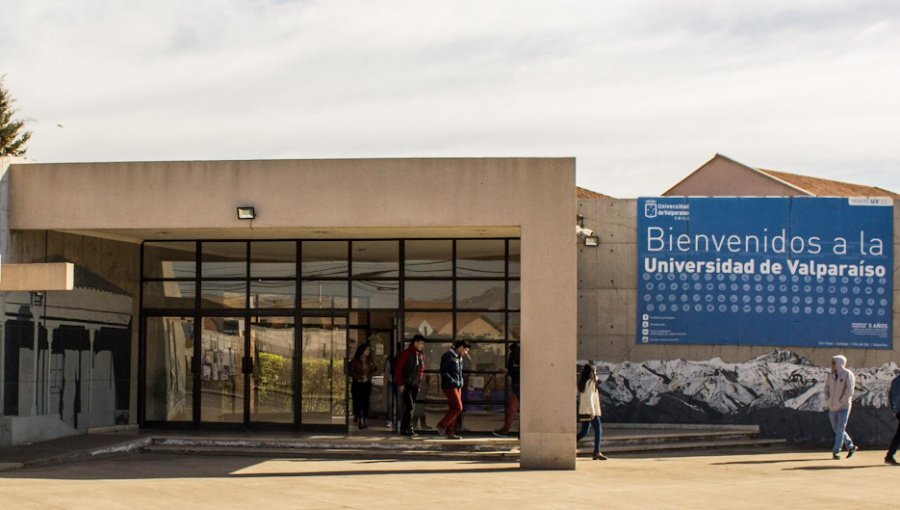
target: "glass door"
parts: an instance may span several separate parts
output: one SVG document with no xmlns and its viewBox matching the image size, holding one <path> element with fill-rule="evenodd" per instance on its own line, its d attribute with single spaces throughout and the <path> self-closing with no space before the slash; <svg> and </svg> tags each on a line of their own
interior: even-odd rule
<svg viewBox="0 0 900 510">
<path fill-rule="evenodd" d="M 249 420 L 251 425 L 261 423 L 293 425 L 295 422 L 295 321 L 293 316 L 287 317 L 278 316 L 270 317 L 263 316 L 251 318 L 249 337 L 250 378 L 249 383 Z"/>
<path fill-rule="evenodd" d="M 245 424 L 245 376 L 246 372 L 245 347 L 245 319 L 241 317 L 202 317 L 200 345 L 200 424 Z"/>
<path fill-rule="evenodd" d="M 348 316 L 304 316 L 302 320 L 301 347 L 301 382 L 302 386 L 301 421 L 303 425 L 331 426 L 347 429 L 349 423 L 347 406 L 348 398 L 347 370 L 348 356 Z"/>
</svg>

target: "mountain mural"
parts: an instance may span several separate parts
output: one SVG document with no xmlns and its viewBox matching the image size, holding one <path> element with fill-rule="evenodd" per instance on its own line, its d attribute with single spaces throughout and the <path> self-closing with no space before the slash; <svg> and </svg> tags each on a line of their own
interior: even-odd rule
<svg viewBox="0 0 900 510">
<path fill-rule="evenodd" d="M 705 361 L 657 360 L 635 363 L 626 361 L 621 363 L 596 362 L 601 381 L 600 389 L 605 422 L 654 423 L 758 424 L 764 436 L 785 438 L 793 443 L 829 444 L 833 437 L 828 420 L 822 393 L 825 380 L 831 370 L 813 364 L 789 350 L 776 350 L 741 363 L 727 363 L 718 358 Z M 889 382 L 900 373 L 897 363 L 890 362 L 878 367 L 859 368 L 851 367 L 857 378 L 854 405 L 848 425 L 848 433 L 862 444 L 887 444 L 897 427 L 897 420 L 891 412 L 888 397 Z"/>
</svg>

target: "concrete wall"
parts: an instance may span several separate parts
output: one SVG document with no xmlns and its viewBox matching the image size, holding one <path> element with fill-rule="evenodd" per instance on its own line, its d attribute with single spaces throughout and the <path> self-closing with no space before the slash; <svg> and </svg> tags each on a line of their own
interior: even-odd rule
<svg viewBox="0 0 900 510">
<path fill-rule="evenodd" d="M 602 238 L 598 248 L 578 247 L 578 359 L 597 361 L 607 381 L 604 385 L 604 419 L 608 421 L 698 423 L 759 423 L 766 434 L 800 442 L 821 442 L 830 440 L 830 430 L 825 413 L 814 411 L 819 404 L 816 394 L 832 356 L 839 353 L 832 349 L 719 345 L 644 345 L 636 342 L 637 283 L 637 200 L 580 199 L 577 212 L 585 217 L 585 225 Z M 894 271 L 893 350 L 871 350 L 853 349 L 842 352 L 848 359 L 850 367 L 862 375 L 849 430 L 867 443 L 883 443 L 889 440 L 897 425 L 887 406 L 886 386 L 900 362 L 900 271 Z M 729 382 L 730 374 L 761 370 L 776 380 L 773 388 L 746 388 Z M 900 267 L 900 208 L 895 205 L 894 236 L 895 267 Z M 689 381 L 666 381 L 681 373 L 706 374 L 694 385 L 709 386 L 703 389 L 681 387 Z M 764 393 L 774 395 L 783 402 L 762 402 Z M 752 389 L 757 395 L 739 395 L 745 389 Z M 812 399 L 800 403 L 801 395 Z M 797 384 L 797 378 L 810 380 Z"/>
<path fill-rule="evenodd" d="M 13 230 L 84 231 L 102 237 L 141 239 L 181 237 L 193 238 L 268 237 L 292 235 L 283 229 L 306 227 L 327 236 L 351 227 L 360 236 L 368 229 L 381 235 L 408 229 L 462 229 L 470 235 L 478 236 L 497 228 L 519 228 L 521 241 L 522 333 L 522 371 L 537 375 L 523 380 L 521 390 L 525 402 L 521 413 L 522 467 L 575 469 L 574 434 L 572 423 L 572 367 L 575 361 L 576 313 L 576 257 L 571 230 L 575 215 L 575 159 L 501 158 L 496 159 L 413 159 L 178 162 L 13 165 L 10 169 L 9 221 Z M 258 216 L 252 223 L 236 219 L 237 206 L 255 206 Z M 129 271 L 116 266 L 97 273 L 102 275 Z M 118 264 L 116 257 L 102 256 L 99 264 Z M 73 243 L 72 251 L 88 250 L 87 242 Z"/>
<path fill-rule="evenodd" d="M 809 194 L 780 182 L 749 167 L 718 154 L 694 172 L 664 193 L 663 196 L 806 196 Z"/>
</svg>

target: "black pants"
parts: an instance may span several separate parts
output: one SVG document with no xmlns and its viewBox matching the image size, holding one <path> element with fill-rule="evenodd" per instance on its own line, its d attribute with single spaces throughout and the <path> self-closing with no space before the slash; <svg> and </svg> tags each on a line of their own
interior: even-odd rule
<svg viewBox="0 0 900 510">
<path fill-rule="evenodd" d="M 896 414 L 896 416 L 898 419 L 898 427 L 896 432 L 891 441 L 889 448 L 886 458 L 893 458 L 900 445 L 900 413 Z"/>
<path fill-rule="evenodd" d="M 372 391 L 372 381 L 362 382 L 353 380 L 351 386 L 351 391 L 353 399 L 353 408 L 354 416 L 360 419 L 367 419 L 370 407 L 370 399 Z"/>
<path fill-rule="evenodd" d="M 403 392 L 401 397 L 402 401 L 402 416 L 400 429 L 401 433 L 412 432 L 412 421 L 415 403 L 419 389 L 407 386 Z"/>
</svg>

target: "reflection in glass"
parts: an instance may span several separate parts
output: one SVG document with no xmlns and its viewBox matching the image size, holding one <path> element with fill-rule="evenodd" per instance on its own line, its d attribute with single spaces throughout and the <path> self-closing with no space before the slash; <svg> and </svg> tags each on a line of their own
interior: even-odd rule
<svg viewBox="0 0 900 510">
<path fill-rule="evenodd" d="M 417 241 L 405 241 L 405 274 L 406 278 L 415 277 L 452 277 L 453 273 L 452 240 L 419 240 Z"/>
<path fill-rule="evenodd" d="M 520 336 L 521 326 L 521 318 L 520 313 L 508 313 L 508 325 L 507 327 L 509 336 L 509 340 L 518 340 L 522 337 Z"/>
<path fill-rule="evenodd" d="M 201 281 L 201 308 L 242 308 L 246 307 L 246 301 L 247 285 L 246 281 Z"/>
<path fill-rule="evenodd" d="M 146 383 L 145 416 L 147 421 L 191 422 L 193 418 L 193 387 L 194 375 L 192 371 L 193 363 L 194 335 L 193 320 L 182 317 L 148 317 L 146 321 Z"/>
<path fill-rule="evenodd" d="M 506 272 L 505 251 L 505 240 L 459 240 L 456 245 L 457 267 L 457 277 L 504 277 Z"/>
<path fill-rule="evenodd" d="M 395 280 L 389 281 L 370 281 L 360 280 L 352 282 L 352 307 L 358 309 L 373 309 L 380 308 L 395 309 L 399 307 L 399 282 Z"/>
<path fill-rule="evenodd" d="M 421 334 L 428 340 L 446 339 L 449 340 L 453 338 L 453 313 L 431 312 L 407 312 L 405 315 L 404 337 L 407 341 L 417 334 Z M 404 348 L 408 345 L 404 344 Z"/>
<path fill-rule="evenodd" d="M 196 242 L 146 242 L 143 248 L 143 273 L 145 278 L 196 278 Z"/>
<path fill-rule="evenodd" d="M 218 318 L 206 317 L 202 319 L 200 372 L 202 393 L 201 398 L 201 421 L 207 423 L 242 423 L 244 419 L 244 378 L 241 361 L 244 355 L 244 320 L 236 318 Z"/>
<path fill-rule="evenodd" d="M 349 302 L 348 285 L 348 281 L 303 281 L 301 285 L 302 298 L 301 303 L 301 308 L 331 308 L 344 309 L 348 307 Z"/>
<path fill-rule="evenodd" d="M 347 421 L 347 391 L 344 364 L 348 356 L 347 341 L 347 325 L 345 317 L 304 317 L 301 340 L 302 358 L 302 398 L 301 402 L 302 424 L 313 424 L 344 425 Z"/>
<path fill-rule="evenodd" d="M 408 308 L 451 308 L 453 302 L 452 298 L 453 292 L 453 282 L 448 280 L 430 281 L 424 281 L 410 280 L 405 282 L 405 306 Z"/>
<path fill-rule="evenodd" d="M 316 277 L 347 277 L 349 265 L 348 261 L 349 251 L 348 241 L 304 241 L 301 246 L 302 259 L 301 264 L 301 273 L 303 278 Z"/>
<path fill-rule="evenodd" d="M 513 240 L 509 240 L 509 261 L 508 265 L 509 269 L 509 277 L 520 277 L 521 273 L 520 256 L 520 240 L 517 239 Z"/>
<path fill-rule="evenodd" d="M 355 277 L 377 278 L 382 277 L 399 277 L 399 241 L 352 241 L 352 270 Z"/>
<path fill-rule="evenodd" d="M 156 281 L 152 282 L 144 282 L 143 287 L 143 308 L 159 308 L 163 309 L 170 308 L 176 309 L 189 308 L 195 308 L 196 304 L 196 285 L 194 281 Z"/>
<path fill-rule="evenodd" d="M 503 281 L 457 281 L 457 305 L 459 308 L 474 309 L 503 309 L 505 306 L 505 285 Z"/>
<path fill-rule="evenodd" d="M 251 281 L 250 286 L 250 308 L 294 308 L 296 303 L 296 281 Z"/>
<path fill-rule="evenodd" d="M 473 313 L 459 312 L 457 315 L 457 338 L 471 340 L 475 339 L 488 340 L 503 340 L 505 337 L 505 314 L 501 312 L 497 313 Z"/>
<path fill-rule="evenodd" d="M 472 347 L 469 353 L 467 363 L 465 363 L 466 370 L 470 370 L 478 372 L 488 372 L 501 371 L 505 366 L 505 343 L 501 342 L 494 343 L 476 342 L 472 342 Z"/>
<path fill-rule="evenodd" d="M 250 391 L 250 420 L 255 422 L 280 423 L 294 423 L 294 317 L 259 317 L 252 320 L 250 332 L 250 351 L 253 362 Z"/>
<path fill-rule="evenodd" d="M 271 242 L 251 242 L 251 249 L 250 276 L 254 278 L 292 278 L 296 276 L 296 249 L 297 243 L 293 241 Z"/>
<path fill-rule="evenodd" d="M 201 270 L 203 279 L 222 278 L 238 278 L 247 276 L 247 243 L 243 242 L 201 242 L 202 259 Z"/>
<path fill-rule="evenodd" d="M 465 374 L 464 378 L 463 397 L 464 408 L 469 416 L 473 418 L 478 417 L 478 421 L 483 424 L 474 430 L 491 430 L 489 423 L 497 423 L 498 418 L 501 423 L 505 415 L 506 389 L 506 377 L 502 374 Z"/>
<path fill-rule="evenodd" d="M 508 300 L 507 305 L 509 309 L 517 310 L 521 307 L 520 304 L 521 298 L 520 281 L 516 280 L 514 281 L 509 281 L 508 294 Z"/>
<path fill-rule="evenodd" d="M 452 347 L 452 342 L 426 342 L 423 353 L 425 357 L 425 370 L 439 370 L 442 356 Z M 465 364 L 466 364 L 464 359 L 464 369 L 466 369 Z"/>
</svg>

